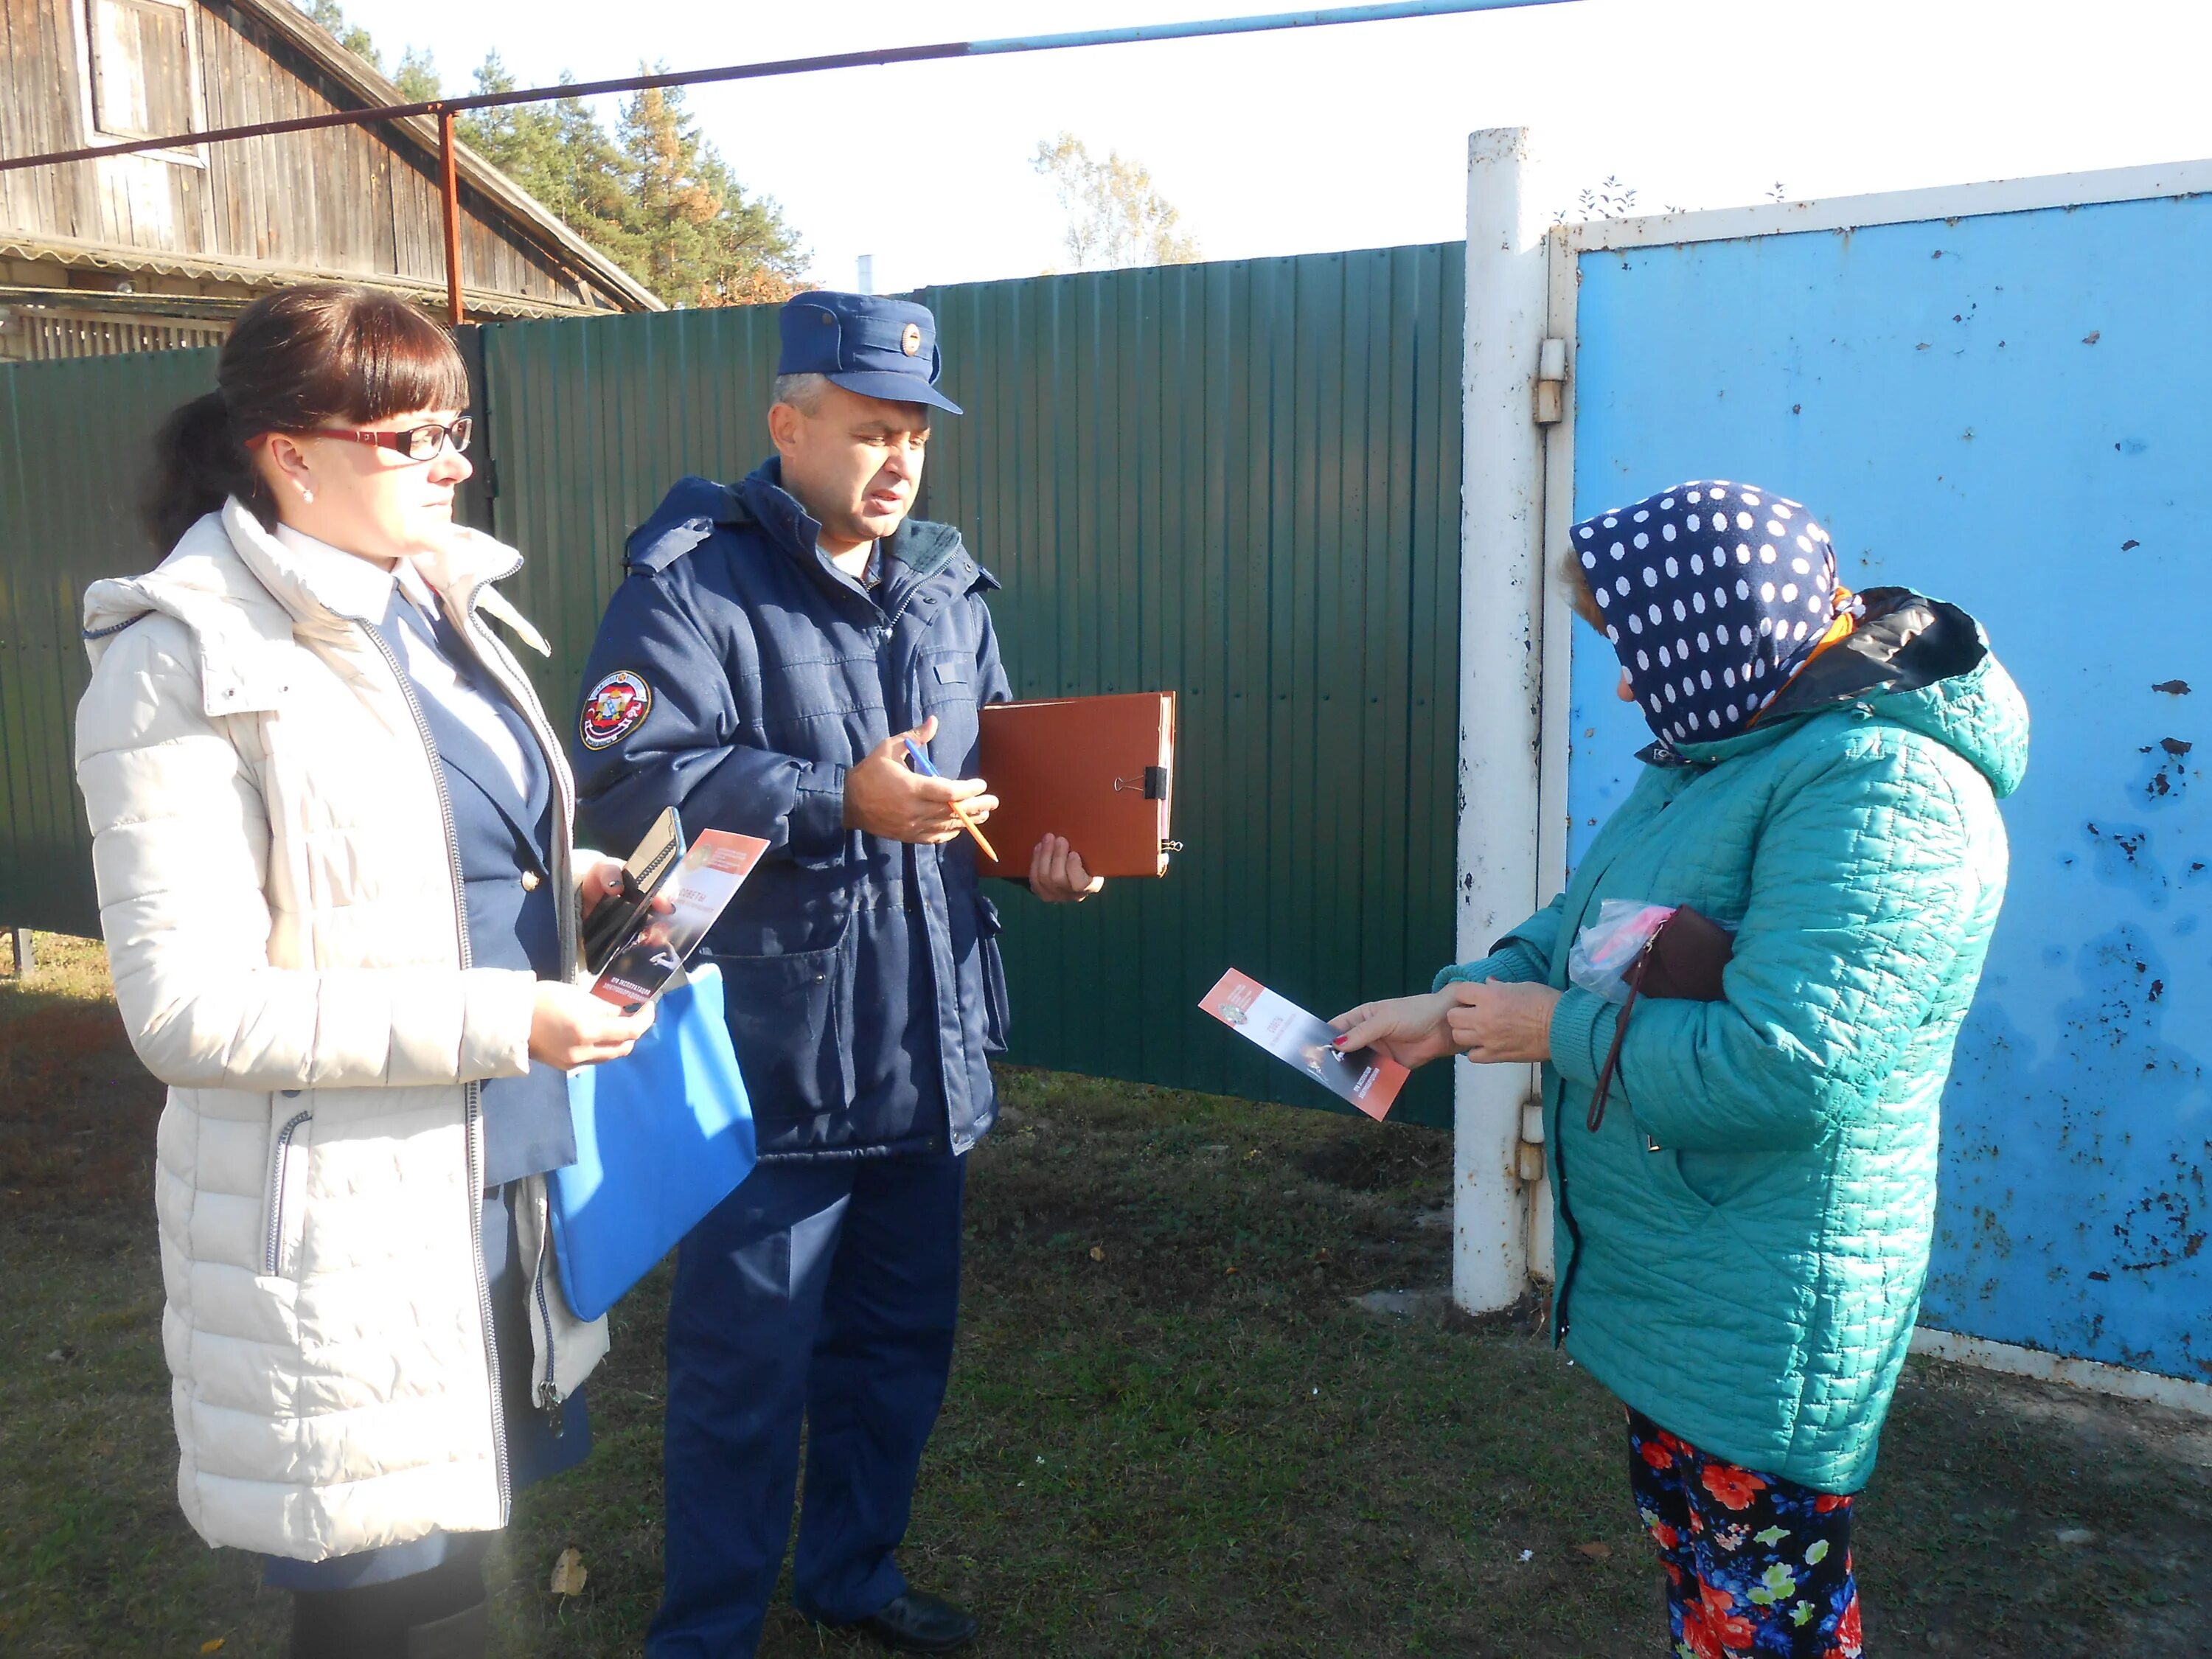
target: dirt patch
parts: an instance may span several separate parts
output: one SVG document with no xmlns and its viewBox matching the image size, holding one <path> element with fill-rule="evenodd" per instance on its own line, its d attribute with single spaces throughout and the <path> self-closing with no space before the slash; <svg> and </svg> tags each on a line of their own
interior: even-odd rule
<svg viewBox="0 0 2212 1659">
<path fill-rule="evenodd" d="M 1376 1193 L 1407 1187 L 1425 1179 L 1450 1178 L 1453 1153 L 1449 1137 L 1437 1132 L 1405 1126 L 1361 1124 L 1348 1127 L 1310 1149 L 1298 1159 L 1301 1170 L 1312 1178 L 1351 1192 Z"/>
</svg>

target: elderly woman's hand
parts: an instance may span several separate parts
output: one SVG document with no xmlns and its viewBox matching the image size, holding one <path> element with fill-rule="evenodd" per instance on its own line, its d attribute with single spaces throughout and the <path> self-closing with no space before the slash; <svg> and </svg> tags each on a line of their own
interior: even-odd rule
<svg viewBox="0 0 2212 1659">
<path fill-rule="evenodd" d="M 1547 986 L 1525 983 L 1458 983 L 1447 988 L 1455 1004 L 1445 1018 L 1454 1049 L 1479 1063 L 1542 1062 L 1550 1060 L 1549 1025 L 1561 992 Z"/>
<path fill-rule="evenodd" d="M 1330 1025 L 1342 1034 L 1334 1045 L 1344 1051 L 1372 1048 L 1389 1059 L 1411 1068 L 1456 1052 L 1446 1018 L 1454 1003 L 1449 988 L 1443 992 L 1364 1003 L 1334 1018 Z"/>
</svg>

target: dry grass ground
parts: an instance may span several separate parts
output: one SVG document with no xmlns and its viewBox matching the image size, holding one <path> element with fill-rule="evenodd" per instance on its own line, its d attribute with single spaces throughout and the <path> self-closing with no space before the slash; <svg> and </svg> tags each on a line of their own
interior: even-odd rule
<svg viewBox="0 0 2212 1659">
<path fill-rule="evenodd" d="M 1436 1285 L 1446 1272 L 1449 1151 L 1442 1136 L 1299 1111 L 1043 1074 L 1010 1073 L 1006 1126 L 977 1154 L 971 1187 L 965 1317 L 952 1394 L 925 1474 L 906 1560 L 916 1581 L 972 1604 L 988 1621 L 978 1659 L 1124 1656 L 1646 1656 L 1662 1652 L 1657 1588 L 1625 1498 L 1618 1413 L 1519 1321 L 1382 1320 L 1350 1304 L 1363 1291 Z M 122 1048 L 95 947 L 51 939 L 32 983 L 0 993 L 0 1649 L 29 1656 L 278 1653 L 283 1598 L 257 1589 L 252 1562 L 198 1545 L 176 1516 L 149 1188 L 157 1091 Z M 1909 1370 L 1860 1524 L 1869 1654 L 2173 1656 L 2212 1650 L 2212 1424 L 1917 1361 Z M 664 1268 L 617 1310 L 616 1355 L 591 1386 L 599 1449 L 584 1469 L 525 1495 L 494 1559 L 502 1652 L 535 1656 L 635 1654 L 657 1590 Z M 859 1651 L 782 1612 L 770 1622 L 769 1659 Z M 549 1594 L 552 1562 L 574 1545 L 590 1574 L 580 1597 Z"/>
</svg>

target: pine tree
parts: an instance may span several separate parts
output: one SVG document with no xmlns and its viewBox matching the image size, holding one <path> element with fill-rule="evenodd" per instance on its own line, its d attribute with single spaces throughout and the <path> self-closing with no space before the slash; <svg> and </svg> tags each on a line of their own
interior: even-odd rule
<svg viewBox="0 0 2212 1659">
<path fill-rule="evenodd" d="M 392 78 L 403 98 L 409 101 L 427 101 L 441 97 L 443 91 L 441 78 L 436 70 L 433 56 L 428 49 L 419 49 L 410 46 L 404 53 L 398 69 Z"/>
<path fill-rule="evenodd" d="M 585 239 L 629 268 L 628 186 L 623 158 L 580 99 L 568 98 L 551 102 L 500 106 L 465 113 L 456 123 L 461 138 Z M 475 91 L 491 94 L 514 89 L 514 78 L 495 51 L 473 74 Z"/>
<path fill-rule="evenodd" d="M 623 106 L 617 138 L 629 172 L 632 257 L 624 264 L 661 298 L 672 304 L 697 306 L 779 302 L 796 291 L 805 253 L 773 199 L 749 198 L 715 148 L 702 137 L 678 88 L 646 90 L 632 96 Z"/>
<path fill-rule="evenodd" d="M 613 137 L 580 98 L 497 107 L 465 113 L 456 123 L 459 137 L 572 229 L 670 305 L 697 307 L 778 302 L 797 291 L 807 260 L 804 246 L 773 198 L 749 196 L 716 149 L 701 135 L 678 88 L 641 93 L 626 100 Z M 381 74 L 384 62 L 368 31 L 349 22 L 340 0 L 295 0 L 303 11 Z M 430 52 L 410 47 L 400 61 L 395 83 L 410 102 L 441 97 L 443 87 Z M 516 80 L 495 51 L 473 72 L 474 88 L 480 93 L 512 91 Z"/>
<path fill-rule="evenodd" d="M 341 46 L 361 58 L 380 74 L 385 70 L 381 56 L 367 28 L 349 22 L 339 0 L 295 0 L 298 8 L 334 37 Z"/>
</svg>

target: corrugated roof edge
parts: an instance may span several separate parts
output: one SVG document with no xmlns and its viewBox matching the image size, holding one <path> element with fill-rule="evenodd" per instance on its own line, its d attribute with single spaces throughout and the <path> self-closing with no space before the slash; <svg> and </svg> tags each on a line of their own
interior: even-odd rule
<svg viewBox="0 0 2212 1659">
<path fill-rule="evenodd" d="M 187 256 L 66 240 L 0 234 L 0 258 L 52 262 L 67 267 L 150 273 L 204 281 L 234 282 L 259 291 L 315 281 L 349 281 L 404 293 L 441 310 L 447 295 L 444 283 L 381 272 L 350 272 L 289 266 L 202 255 Z M 501 291 L 467 288 L 463 294 L 471 313 L 511 319 L 538 319 L 617 314 L 612 307 L 556 306 Z M 88 293 L 87 300 L 110 297 Z"/>
</svg>

